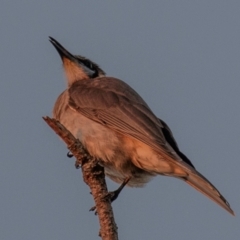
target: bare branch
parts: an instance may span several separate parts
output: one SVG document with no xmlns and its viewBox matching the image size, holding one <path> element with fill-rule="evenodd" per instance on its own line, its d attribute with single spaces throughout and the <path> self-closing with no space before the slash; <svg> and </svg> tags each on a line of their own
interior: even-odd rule
<svg viewBox="0 0 240 240">
<path fill-rule="evenodd" d="M 108 193 L 107 186 L 105 180 L 104 168 L 99 165 L 97 159 L 89 155 L 87 151 L 83 146 L 80 141 L 75 138 L 60 122 L 52 118 L 47 117 L 43 117 L 44 120 L 67 145 L 68 148 L 76 158 L 77 164 L 81 166 L 84 182 L 89 186 L 95 202 L 96 210 L 97 211 L 100 225 L 100 232 L 99 234 L 103 240 L 118 240 L 117 230 L 117 226 L 115 222 L 111 204 L 110 198 L 106 197 Z"/>
</svg>

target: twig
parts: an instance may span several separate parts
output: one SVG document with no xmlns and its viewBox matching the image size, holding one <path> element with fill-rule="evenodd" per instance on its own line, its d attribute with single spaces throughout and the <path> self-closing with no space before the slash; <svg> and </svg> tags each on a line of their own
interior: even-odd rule
<svg viewBox="0 0 240 240">
<path fill-rule="evenodd" d="M 117 226 L 115 222 L 111 205 L 110 198 L 106 197 L 108 192 L 107 187 L 105 180 L 105 176 L 103 167 L 98 164 L 98 159 L 91 156 L 83 146 L 80 141 L 75 138 L 60 122 L 52 118 L 47 117 L 43 117 L 44 120 L 67 145 L 68 148 L 71 152 L 76 158 L 77 164 L 81 166 L 84 182 L 89 186 L 95 202 L 96 210 L 99 220 L 100 225 L 100 229 L 99 236 L 104 240 L 118 240 L 117 230 Z"/>
</svg>

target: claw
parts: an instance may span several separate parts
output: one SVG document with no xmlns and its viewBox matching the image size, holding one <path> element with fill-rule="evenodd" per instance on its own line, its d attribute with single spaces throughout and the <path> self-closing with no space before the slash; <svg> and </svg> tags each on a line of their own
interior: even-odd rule
<svg viewBox="0 0 240 240">
<path fill-rule="evenodd" d="M 97 215 L 96 206 L 93 207 L 88 210 L 90 211 L 94 211 L 94 215 Z"/>
<path fill-rule="evenodd" d="M 69 158 L 72 158 L 73 156 L 73 154 L 69 151 L 67 154 L 68 159 Z"/>
<path fill-rule="evenodd" d="M 80 161 L 77 159 L 76 158 L 75 164 L 75 168 L 78 169 L 82 166 L 82 161 Z"/>
<path fill-rule="evenodd" d="M 122 190 L 127 183 L 129 182 L 130 178 L 131 177 L 127 177 L 120 186 L 117 190 L 113 191 L 107 193 L 103 198 L 104 199 L 110 198 L 111 202 L 111 203 L 116 200 Z M 96 210 L 96 206 L 94 206 L 88 210 L 91 211 L 95 211 L 95 215 L 97 215 L 97 212 L 94 210 Z"/>
<path fill-rule="evenodd" d="M 78 169 L 81 167 L 81 163 L 80 165 L 77 160 L 75 163 L 75 168 Z"/>
</svg>

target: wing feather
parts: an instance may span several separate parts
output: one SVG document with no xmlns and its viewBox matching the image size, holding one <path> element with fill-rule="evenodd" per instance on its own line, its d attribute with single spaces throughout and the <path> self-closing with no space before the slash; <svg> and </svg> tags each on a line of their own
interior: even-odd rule
<svg viewBox="0 0 240 240">
<path fill-rule="evenodd" d="M 194 169 L 189 164 L 184 162 L 167 142 L 162 131 L 163 125 L 161 121 L 156 117 L 142 98 L 128 85 L 119 79 L 107 77 L 101 77 L 101 78 L 81 80 L 74 83 L 69 89 L 69 105 L 80 113 L 88 118 L 125 135 L 130 136 L 146 144 L 167 158 L 168 160 L 184 169 L 188 172 L 192 172 Z"/>
</svg>

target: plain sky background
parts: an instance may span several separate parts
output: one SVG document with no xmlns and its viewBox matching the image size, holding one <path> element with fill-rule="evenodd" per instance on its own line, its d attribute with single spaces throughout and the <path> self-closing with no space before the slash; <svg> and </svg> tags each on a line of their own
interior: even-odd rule
<svg viewBox="0 0 240 240">
<path fill-rule="evenodd" d="M 199 1 L 173 1 L 167 0 L 143 1 L 62 1 L 37 0 L 21 1 L 1 0 L 0 9 L 0 148 L 1 157 L 0 178 L 0 240 L 49 240 L 82 239 L 87 240 L 98 239 L 98 218 L 88 210 L 94 204 L 88 188 L 82 181 L 81 171 L 74 169 L 74 159 L 68 159 L 66 146 L 44 122 L 41 116 L 50 115 L 55 99 L 66 86 L 59 55 L 47 39 L 49 35 L 55 38 L 72 53 L 88 57 L 99 64 L 109 75 L 117 77 L 125 81 L 140 93 L 155 113 L 169 124 L 181 149 L 192 161 L 196 168 L 214 184 L 228 200 L 237 216 L 232 216 L 208 199 L 181 181 L 165 177 L 157 177 L 142 189 L 126 188 L 113 205 L 115 217 L 119 230 L 119 239 L 130 240 L 136 239 L 167 240 L 179 239 L 190 240 L 214 239 L 223 240 L 240 240 L 240 234 L 240 159 L 239 155 L 240 143 L 240 1 L 205 0 Z M 109 190 L 115 190 L 118 185 L 108 180 Z"/>
</svg>

